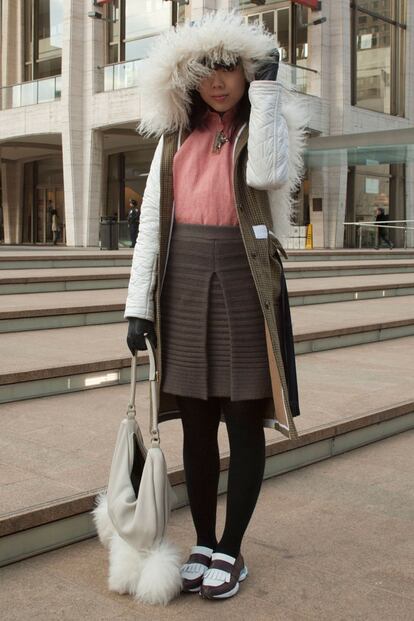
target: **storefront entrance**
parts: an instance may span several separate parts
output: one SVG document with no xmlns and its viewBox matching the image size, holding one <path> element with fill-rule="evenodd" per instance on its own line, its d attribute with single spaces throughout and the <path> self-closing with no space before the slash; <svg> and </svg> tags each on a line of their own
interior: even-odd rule
<svg viewBox="0 0 414 621">
<path fill-rule="evenodd" d="M 61 232 L 57 242 L 66 244 L 66 239 L 64 221 L 64 192 L 63 187 L 36 187 L 34 210 L 34 243 L 39 243 L 44 244 L 53 242 L 52 223 L 52 210 L 56 208 L 59 220 Z"/>
</svg>

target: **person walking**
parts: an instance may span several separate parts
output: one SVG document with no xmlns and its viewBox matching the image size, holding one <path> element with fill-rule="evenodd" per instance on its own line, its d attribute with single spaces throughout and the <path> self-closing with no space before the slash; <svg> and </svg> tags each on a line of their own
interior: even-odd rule
<svg viewBox="0 0 414 621">
<path fill-rule="evenodd" d="M 136 243 L 139 227 L 140 216 L 140 212 L 137 201 L 134 199 L 129 199 L 129 210 L 127 218 L 128 225 L 130 234 L 131 244 L 131 248 L 134 248 Z"/>
<path fill-rule="evenodd" d="M 378 249 L 382 242 L 390 249 L 394 248 L 394 244 L 390 241 L 387 233 L 387 229 L 383 226 L 378 226 L 377 229 L 376 242 L 375 249 L 379 250 Z M 389 215 L 385 214 L 384 208 L 378 207 L 376 209 L 376 216 L 375 218 L 376 222 L 382 223 L 388 221 L 388 216 Z"/>
<path fill-rule="evenodd" d="M 159 421 L 181 417 L 183 433 L 183 460 L 190 507 L 197 538 L 181 571 L 183 592 L 198 592 L 206 599 L 224 599 L 235 595 L 248 573 L 241 550 L 242 540 L 258 499 L 265 467 L 265 425 L 295 438 L 293 418 L 300 415 L 291 319 L 281 254 L 286 256 L 277 236 L 285 232 L 293 211 L 291 194 L 301 181 L 306 122 L 304 105 L 277 79 L 278 55 L 273 37 L 257 25 L 246 24 L 240 14 L 218 12 L 164 33 L 158 40 L 141 72 L 142 108 L 139 133 L 160 138 L 151 165 L 141 208 L 140 228 L 134 252 L 124 316 L 128 321 L 127 344 L 132 354 L 145 348 L 144 334 L 156 347 L 159 375 Z M 226 423 L 230 449 L 225 527 L 220 540 L 216 535 L 216 511 L 220 464 L 217 434 L 220 420 Z"/>
<path fill-rule="evenodd" d="M 53 239 L 53 245 L 57 245 L 58 240 L 60 235 L 61 228 L 59 216 L 57 210 L 54 208 L 52 208 L 50 214 L 51 212 L 52 219 L 51 224 Z"/>
</svg>

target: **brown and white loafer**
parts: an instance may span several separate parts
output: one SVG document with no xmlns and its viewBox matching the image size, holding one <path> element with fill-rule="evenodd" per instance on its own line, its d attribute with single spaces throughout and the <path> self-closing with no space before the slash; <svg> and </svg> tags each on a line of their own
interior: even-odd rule
<svg viewBox="0 0 414 621">
<path fill-rule="evenodd" d="M 243 581 L 248 576 L 248 571 L 241 554 L 238 555 L 237 559 L 229 555 L 223 553 L 215 552 L 212 556 L 209 569 L 205 572 L 201 587 L 200 594 L 203 598 L 212 599 L 222 599 L 231 597 L 237 593 L 239 589 L 239 583 Z"/>
<path fill-rule="evenodd" d="M 182 580 L 182 591 L 187 592 L 199 592 L 200 590 L 204 575 L 209 568 L 211 557 L 213 553 L 213 549 L 203 546 L 193 546 L 191 549 L 190 555 L 186 563 L 180 568 L 180 573 Z"/>
</svg>

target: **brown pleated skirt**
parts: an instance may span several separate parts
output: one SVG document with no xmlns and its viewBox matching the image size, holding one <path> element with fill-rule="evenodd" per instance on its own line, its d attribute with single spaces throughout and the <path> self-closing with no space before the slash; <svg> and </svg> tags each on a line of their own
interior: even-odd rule
<svg viewBox="0 0 414 621">
<path fill-rule="evenodd" d="M 272 397 L 272 392 L 266 347 L 263 316 L 247 258 L 239 227 L 184 224 L 174 223 L 166 272 L 161 293 L 162 391 L 171 394 L 206 399 L 210 397 L 230 397 L 233 401 Z"/>
</svg>

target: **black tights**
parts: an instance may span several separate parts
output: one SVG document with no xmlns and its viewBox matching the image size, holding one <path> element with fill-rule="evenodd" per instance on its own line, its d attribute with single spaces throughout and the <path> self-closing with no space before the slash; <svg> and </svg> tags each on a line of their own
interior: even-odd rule
<svg viewBox="0 0 414 621">
<path fill-rule="evenodd" d="M 177 401 L 181 411 L 184 437 L 183 450 L 184 468 L 191 511 L 197 535 L 197 544 L 237 557 L 240 551 L 242 539 L 255 507 L 259 494 L 263 477 L 265 461 L 265 439 L 262 419 L 265 400 L 232 401 L 228 398 L 211 398 L 207 400 L 178 396 Z M 220 542 L 216 537 L 216 514 L 219 473 L 219 453 L 217 435 L 222 407 L 230 443 L 230 462 L 228 476 L 226 518 L 224 530 Z"/>
</svg>

